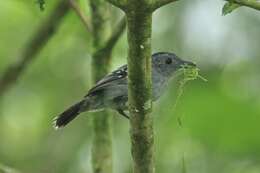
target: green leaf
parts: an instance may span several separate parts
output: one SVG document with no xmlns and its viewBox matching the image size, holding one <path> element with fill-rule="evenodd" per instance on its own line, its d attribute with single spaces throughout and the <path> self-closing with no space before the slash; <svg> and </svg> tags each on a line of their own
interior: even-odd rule
<svg viewBox="0 0 260 173">
<path fill-rule="evenodd" d="M 222 11 L 222 15 L 226 15 L 230 13 L 234 10 L 241 6 L 241 5 L 231 2 L 228 2 L 223 6 Z"/>
</svg>

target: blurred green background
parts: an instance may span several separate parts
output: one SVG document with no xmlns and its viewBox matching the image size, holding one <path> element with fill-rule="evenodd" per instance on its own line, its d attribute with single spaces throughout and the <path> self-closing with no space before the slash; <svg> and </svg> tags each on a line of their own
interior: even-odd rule
<svg viewBox="0 0 260 173">
<path fill-rule="evenodd" d="M 160 101 L 154 104 L 153 112 L 155 132 L 156 164 L 157 172 L 166 173 L 181 173 L 185 164 L 186 173 L 260 173 L 260 167 L 260 56 L 260 12 L 243 7 L 226 16 L 221 16 L 221 11 L 224 1 L 208 0 L 209 1 L 195 0 L 191 1 L 180 1 L 157 10 L 154 15 L 153 26 L 152 52 L 163 51 L 169 51 L 174 52 L 185 59 L 195 61 L 201 69 L 201 74 L 208 79 L 208 83 L 198 80 L 190 82 L 185 86 L 183 95 L 174 109 L 177 91 L 176 81 L 171 85 Z M 34 61 L 28 67 L 19 80 L 0 100 L 0 163 L 4 164 L 26 173 L 91 173 L 90 157 L 91 149 L 92 130 L 91 113 L 85 113 L 74 121 L 66 128 L 56 131 L 52 127 L 52 119 L 59 113 L 86 94 L 91 85 L 90 63 L 92 50 L 91 37 L 72 10 L 65 18 L 57 33 L 52 38 Z M 19 54 L 27 41 L 31 38 L 32 34 L 53 8 L 56 2 L 48 1 L 45 12 L 40 11 L 34 0 L 1 0 L 0 5 L 0 76 L 7 66 L 19 59 Z M 128 121 L 113 111 L 113 143 L 114 173 L 131 173 L 131 159 Z M 111 70 L 125 63 L 127 54 L 126 33 L 115 47 Z M 122 14 L 116 9 L 111 6 L 111 12 L 117 17 Z M 82 7 L 88 11 L 87 2 L 81 0 Z"/>
</svg>

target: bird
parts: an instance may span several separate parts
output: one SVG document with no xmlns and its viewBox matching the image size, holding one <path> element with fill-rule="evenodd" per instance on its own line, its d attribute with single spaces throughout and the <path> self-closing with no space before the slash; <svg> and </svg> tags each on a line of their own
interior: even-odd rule
<svg viewBox="0 0 260 173">
<path fill-rule="evenodd" d="M 126 112 L 128 109 L 128 78 L 127 80 L 128 74 L 127 65 L 123 65 L 105 76 L 96 83 L 80 101 L 70 107 L 59 115 L 54 119 L 54 128 L 60 128 L 65 126 L 78 116 L 81 112 L 91 112 L 100 111 L 105 109 L 110 108 L 117 111 L 121 115 L 129 119 L 129 117 Z M 152 101 L 158 100 L 167 86 L 170 80 L 176 76 L 178 70 L 186 66 L 193 67 L 197 65 L 190 61 L 183 60 L 174 53 L 168 52 L 158 52 L 151 55 L 152 77 Z"/>
</svg>

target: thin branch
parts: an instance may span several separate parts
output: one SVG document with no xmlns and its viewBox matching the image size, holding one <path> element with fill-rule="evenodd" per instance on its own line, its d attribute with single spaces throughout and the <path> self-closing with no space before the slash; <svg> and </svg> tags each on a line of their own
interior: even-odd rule
<svg viewBox="0 0 260 173">
<path fill-rule="evenodd" d="M 109 69 L 109 65 L 111 61 L 111 55 L 105 53 L 101 51 L 98 53 L 95 52 L 104 46 L 109 35 L 111 26 L 107 17 L 111 15 L 107 9 L 109 7 L 107 3 L 104 2 L 104 0 L 89 0 L 89 2 L 91 13 L 91 19 L 93 30 L 92 35 L 93 47 L 95 51 L 92 56 L 92 78 L 95 83 L 97 81 L 106 74 L 107 74 Z M 111 115 L 106 111 L 101 112 L 97 113 L 93 116 L 93 132 L 92 151 L 91 156 L 92 154 L 92 165 L 93 173 L 113 173 L 112 162 L 112 138 L 111 119 Z"/>
<path fill-rule="evenodd" d="M 178 1 L 179 0 L 155 0 L 153 1 L 152 1 L 151 5 L 152 3 L 151 7 L 152 5 L 152 9 L 153 11 L 161 7 L 170 3 Z"/>
<path fill-rule="evenodd" d="M 70 5 L 71 7 L 79 17 L 82 22 L 83 23 L 85 27 L 88 32 L 92 32 L 92 28 L 90 22 L 88 21 L 90 21 L 81 9 L 80 7 L 75 0 L 69 0 Z"/>
<path fill-rule="evenodd" d="M 258 10 L 260 10 L 260 1 L 252 0 L 224 0 L 227 1 L 239 4 L 240 5 L 252 8 Z"/>
<path fill-rule="evenodd" d="M 46 21 L 41 24 L 38 29 L 35 33 L 30 41 L 26 44 L 24 48 L 20 54 L 20 57 L 18 62 L 10 65 L 3 74 L 1 78 L 0 79 L 0 96 L 8 90 L 15 82 L 26 68 L 29 63 L 34 59 L 35 59 L 37 54 L 38 54 L 48 41 L 54 34 L 55 32 L 58 28 L 63 18 L 67 13 L 70 10 L 68 1 L 64 0 L 61 0 L 57 6 L 49 16 L 46 20 Z"/>
<path fill-rule="evenodd" d="M 91 0 L 90 3 L 91 12 L 92 20 L 91 20 L 93 28 L 92 36 L 93 46 L 95 50 L 92 56 L 92 77 L 95 82 L 108 73 L 109 65 L 111 61 L 112 53 L 113 49 L 123 32 L 126 27 L 126 22 L 125 18 L 121 19 L 119 23 L 113 29 L 111 34 L 109 36 L 111 26 L 108 20 L 109 12 L 105 10 L 109 5 L 102 0 Z M 98 113 L 93 117 L 93 126 L 94 130 L 92 150 L 92 161 L 93 173 L 112 173 L 112 148 L 111 125 L 111 115 L 106 111 Z"/>
</svg>

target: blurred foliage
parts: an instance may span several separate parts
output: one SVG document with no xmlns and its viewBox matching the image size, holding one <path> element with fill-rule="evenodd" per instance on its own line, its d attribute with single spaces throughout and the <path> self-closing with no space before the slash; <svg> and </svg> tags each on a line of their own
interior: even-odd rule
<svg viewBox="0 0 260 173">
<path fill-rule="evenodd" d="M 224 3 L 220 1 L 205 1 L 195 0 L 191 3 L 187 1 L 180 1 L 156 11 L 153 23 L 153 52 L 162 51 L 172 51 L 185 59 L 195 61 L 201 69 L 200 73 L 208 79 L 206 83 L 200 80 L 190 82 L 186 85 L 182 96 L 175 107 L 178 84 L 177 80 L 173 81 L 161 100 L 154 104 L 154 113 L 156 158 L 157 172 L 169 173 L 182 171 L 184 158 L 187 173 L 260 173 L 260 140 L 259 136 L 260 126 L 260 94 L 259 90 L 260 82 L 260 61 L 259 57 L 260 33 L 260 13 L 245 7 L 237 10 L 225 17 L 221 16 L 220 10 Z M 90 86 L 90 55 L 92 51 L 90 37 L 75 14 L 71 12 L 66 17 L 59 31 L 50 41 L 32 64 L 28 68 L 13 88 L 0 99 L 0 163 L 7 165 L 20 171 L 29 173 L 42 172 L 54 173 L 91 172 L 90 157 L 92 131 L 90 117 L 92 113 L 85 113 L 66 128 L 55 132 L 51 123 L 53 118 L 67 107 L 85 95 Z M 9 64 L 18 60 L 19 53 L 34 31 L 53 8 L 57 1 L 49 1 L 43 13 L 36 7 L 34 1 L 10 0 L 12 1 L 0 1 L 0 75 Z M 113 111 L 113 145 L 115 173 L 126 173 L 131 172 L 131 159 L 128 121 Z M 126 62 L 126 36 L 124 35 L 120 40 L 115 49 L 113 57 L 113 69 Z M 120 12 L 111 7 L 114 16 L 119 18 Z M 82 0 L 81 5 L 88 12 L 86 2 Z M 115 23 L 114 18 L 111 26 Z"/>
</svg>

